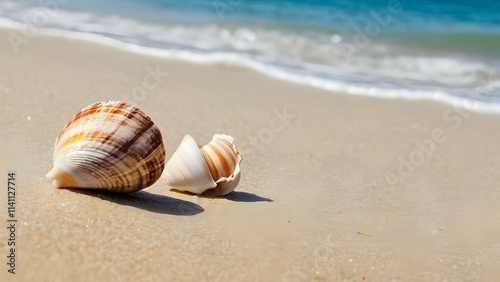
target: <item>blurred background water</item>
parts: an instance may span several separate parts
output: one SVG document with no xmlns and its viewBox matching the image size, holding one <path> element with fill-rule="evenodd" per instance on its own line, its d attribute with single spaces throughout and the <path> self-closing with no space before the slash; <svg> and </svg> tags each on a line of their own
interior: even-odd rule
<svg viewBox="0 0 500 282">
<path fill-rule="evenodd" d="M 178 58 L 198 62 L 222 62 L 248 66 L 274 77 L 330 90 L 363 95 L 416 99 L 427 98 L 452 102 L 475 102 L 468 104 L 481 109 L 500 110 L 500 2 L 483 0 L 433 0 L 410 1 L 406 0 L 364 0 L 360 1 L 278 0 L 259 1 L 251 0 L 231 0 L 213 1 L 191 0 L 180 1 L 166 0 L 90 0 L 86 1 L 52 0 L 39 1 L 24 0 L 20 1 L 0 1 L 0 25 L 42 31 L 56 31 L 63 35 L 70 31 L 79 36 L 103 41 L 112 39 L 115 45 L 131 50 L 165 57 Z"/>
</svg>

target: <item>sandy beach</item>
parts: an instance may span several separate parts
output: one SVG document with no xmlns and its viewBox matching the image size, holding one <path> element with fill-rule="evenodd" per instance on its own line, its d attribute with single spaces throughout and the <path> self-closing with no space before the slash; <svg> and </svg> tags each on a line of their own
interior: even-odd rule
<svg viewBox="0 0 500 282">
<path fill-rule="evenodd" d="M 500 116 L 470 112 L 444 103 L 373 98 L 330 92 L 274 79 L 243 67 L 220 64 L 198 64 L 141 55 L 87 41 L 38 35 L 14 52 L 8 40 L 0 40 L 0 89 L 1 97 L 0 140 L 2 184 L 0 221 L 7 227 L 7 172 L 16 171 L 16 275 L 7 273 L 8 231 L 4 226 L 0 234 L 0 253 L 3 259 L 0 281 L 381 281 L 494 281 L 500 274 L 500 146 Z M 118 196 L 105 193 L 53 188 L 44 176 L 52 167 L 53 144 L 64 124 L 86 105 L 102 100 L 120 100 L 136 106 L 149 115 L 162 132 L 168 159 L 187 133 L 201 145 L 207 143 L 215 133 L 231 134 L 243 156 L 241 182 L 234 192 L 225 197 L 212 198 L 169 191 L 161 180 L 139 192 Z M 5 39 L 12 30 L 0 29 L 0 37 Z M 145 78 L 153 83 L 144 87 Z"/>
</svg>

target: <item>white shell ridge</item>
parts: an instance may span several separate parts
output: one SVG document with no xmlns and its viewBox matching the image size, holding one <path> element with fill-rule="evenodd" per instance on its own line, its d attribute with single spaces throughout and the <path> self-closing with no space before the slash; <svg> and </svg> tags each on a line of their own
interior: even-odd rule
<svg viewBox="0 0 500 282">
<path fill-rule="evenodd" d="M 52 169 L 47 175 L 48 180 L 57 188 L 76 188 L 103 189 L 120 193 L 128 193 L 143 189 L 155 183 L 162 174 L 165 163 L 165 151 L 161 134 L 158 128 L 147 115 L 134 106 L 118 101 L 105 101 L 90 105 L 78 113 L 65 125 L 56 141 L 54 149 L 54 165 Z"/>
<path fill-rule="evenodd" d="M 217 185 L 213 180 L 203 155 L 195 141 L 190 135 L 185 135 L 180 145 L 166 165 L 165 172 L 163 176 L 166 184 L 170 187 L 182 191 L 188 191 L 199 195 L 209 188 L 213 188 Z"/>
<path fill-rule="evenodd" d="M 191 136 L 186 135 L 181 144 L 166 166 L 164 175 L 165 183 L 171 188 L 182 191 L 186 191 L 197 194 L 225 195 L 233 191 L 238 184 L 240 179 L 240 164 L 242 157 L 236 149 L 231 136 L 222 134 L 215 134 L 211 142 L 204 146 L 200 149 Z"/>
</svg>

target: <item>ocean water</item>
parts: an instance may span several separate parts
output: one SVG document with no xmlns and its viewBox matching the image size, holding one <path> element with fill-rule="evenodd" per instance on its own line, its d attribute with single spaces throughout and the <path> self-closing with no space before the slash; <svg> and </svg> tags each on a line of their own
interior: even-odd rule
<svg viewBox="0 0 500 282">
<path fill-rule="evenodd" d="M 203 63 L 222 63 L 244 65 L 273 77 L 334 91 L 387 98 L 430 99 L 466 106 L 472 110 L 500 112 L 500 1 L 488 0 L 363 0 L 359 1 L 327 0 L 223 0 L 219 1 L 183 0 L 99 0 L 78 1 L 72 0 L 0 1 L 0 25 L 22 29 L 19 34 L 47 33 L 98 41 L 136 52 Z M 23 44 L 14 44 L 18 51 L 22 52 Z"/>
</svg>

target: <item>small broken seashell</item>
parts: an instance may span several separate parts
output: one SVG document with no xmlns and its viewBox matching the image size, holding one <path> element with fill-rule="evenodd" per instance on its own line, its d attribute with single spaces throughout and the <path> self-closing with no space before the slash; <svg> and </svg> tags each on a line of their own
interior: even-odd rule
<svg viewBox="0 0 500 282">
<path fill-rule="evenodd" d="M 146 114 L 134 106 L 119 101 L 105 101 L 90 105 L 78 113 L 65 125 L 55 143 L 53 159 L 55 165 L 47 175 L 48 180 L 57 188 L 74 188 L 105 189 L 113 192 L 124 193 L 130 193 L 150 186 L 159 179 L 163 171 L 165 163 L 165 151 L 161 134 L 158 128 Z"/>
<path fill-rule="evenodd" d="M 240 164 L 242 157 L 235 147 L 231 136 L 222 134 L 215 134 L 211 142 L 204 146 L 200 149 L 194 140 L 190 135 L 185 135 L 180 145 L 166 165 L 164 173 L 162 177 L 166 185 L 173 189 L 181 191 L 185 191 L 197 194 L 225 195 L 233 191 L 238 184 L 240 179 Z"/>
</svg>

